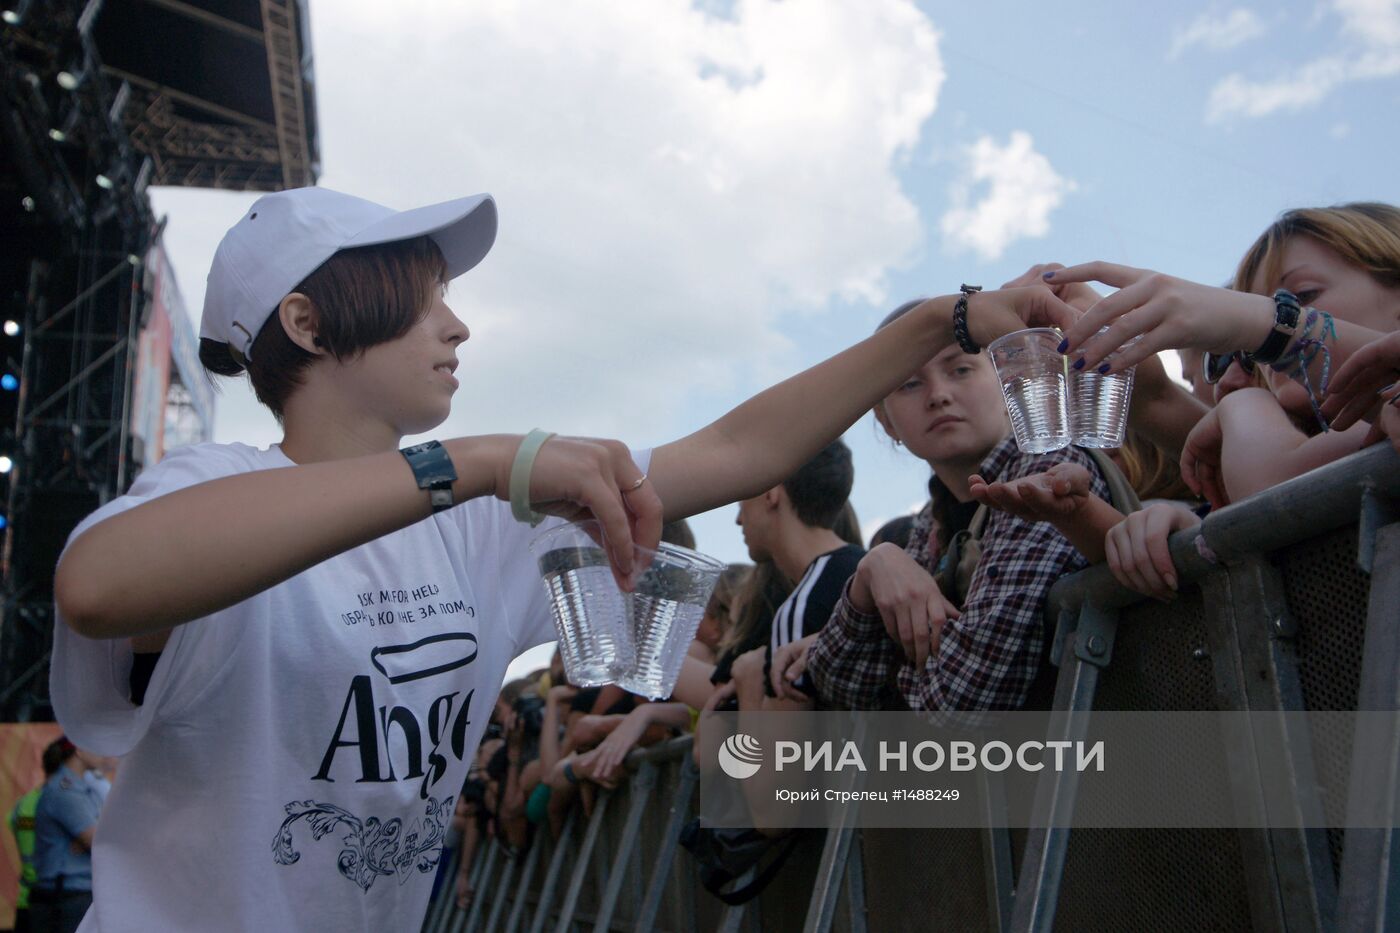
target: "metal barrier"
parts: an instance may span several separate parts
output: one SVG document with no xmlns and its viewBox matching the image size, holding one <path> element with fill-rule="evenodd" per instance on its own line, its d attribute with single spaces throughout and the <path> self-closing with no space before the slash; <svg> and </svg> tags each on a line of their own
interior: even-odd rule
<svg viewBox="0 0 1400 933">
<path fill-rule="evenodd" d="M 749 908 L 726 908 L 698 889 L 692 860 L 676 853 L 679 828 L 694 814 L 696 778 L 686 737 L 632 754 L 633 779 L 615 792 L 600 792 L 590 819 L 573 814 L 557 844 L 541 832 L 519 868 L 495 845 L 482 846 L 475 864 L 477 899 L 468 913 L 438 902 L 430 907 L 425 933 L 475 933 L 479 930 L 575 930 L 798 930 L 804 931 L 1133 929 L 1400 930 L 1400 837 L 1393 829 L 1153 830 L 857 830 L 848 824 L 831 828 L 821 850 L 798 851 L 771 886 Z M 1056 739 L 1076 739 L 1093 710 L 1400 710 L 1400 457 L 1381 444 L 1217 512 L 1170 542 L 1182 589 L 1171 605 L 1148 602 L 1118 586 L 1103 566 L 1062 579 L 1050 596 L 1057 627 L 1052 658 L 1058 666 Z M 1298 825 L 1343 826 L 1347 812 L 1386 812 L 1400 825 L 1400 735 L 1300 734 L 1294 720 L 1251 717 L 1274 733 L 1220 735 L 1219 758 L 1192 793 L 1219 795 L 1243 813 L 1292 814 Z M 1047 772 L 1035 787 L 1035 822 L 1101 805 L 1067 772 Z M 1362 744 L 1387 763 L 1379 770 L 1317 764 L 1348 760 Z M 1000 813 L 1005 788 L 996 780 L 980 787 L 988 814 Z"/>
</svg>

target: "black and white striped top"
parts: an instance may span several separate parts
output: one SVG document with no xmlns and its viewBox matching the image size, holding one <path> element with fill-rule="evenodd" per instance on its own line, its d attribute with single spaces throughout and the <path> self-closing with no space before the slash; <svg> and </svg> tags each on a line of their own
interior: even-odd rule
<svg viewBox="0 0 1400 933">
<path fill-rule="evenodd" d="M 846 545 L 838 549 L 821 555 L 811 563 L 791 593 L 778 609 L 773 619 L 770 642 L 770 655 L 780 647 L 821 630 L 831 616 L 841 597 L 846 581 L 854 572 L 865 551 L 857 545 Z"/>
</svg>

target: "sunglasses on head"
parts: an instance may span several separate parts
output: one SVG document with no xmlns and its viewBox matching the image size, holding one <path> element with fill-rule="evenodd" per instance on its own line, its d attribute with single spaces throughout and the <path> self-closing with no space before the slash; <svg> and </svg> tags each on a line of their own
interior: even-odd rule
<svg viewBox="0 0 1400 933">
<path fill-rule="evenodd" d="M 1256 363 L 1243 351 L 1236 351 L 1226 354 L 1204 353 L 1202 358 L 1203 378 L 1207 384 L 1216 384 L 1224 375 L 1232 363 L 1238 363 L 1246 374 L 1252 376 L 1256 370 Z"/>
</svg>

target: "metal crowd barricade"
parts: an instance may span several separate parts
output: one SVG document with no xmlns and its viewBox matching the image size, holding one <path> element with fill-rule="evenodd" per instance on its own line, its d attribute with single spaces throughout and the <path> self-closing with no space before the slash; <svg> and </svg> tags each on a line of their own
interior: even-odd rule
<svg viewBox="0 0 1400 933">
<path fill-rule="evenodd" d="M 693 861 L 677 850 L 680 828 L 694 815 L 696 778 L 687 737 L 632 754 L 633 780 L 598 798 L 587 821 L 574 809 L 557 844 L 543 831 L 518 866 L 495 844 L 483 845 L 476 857 L 477 899 L 469 912 L 456 910 L 450 882 L 428 912 L 425 933 L 531 930 L 782 930 L 825 931 L 1163 929 L 1400 930 L 1400 838 L 1393 829 L 856 830 L 853 811 L 816 847 L 800 847 L 763 895 L 746 906 L 727 909 L 699 889 Z M 1061 580 L 1050 598 L 1057 629 L 1051 656 L 1058 666 L 1056 738 L 1075 739 L 1095 710 L 1228 710 L 1260 713 L 1305 710 L 1400 710 L 1400 456 L 1382 444 L 1219 511 L 1170 542 L 1182 590 L 1170 606 L 1147 601 L 1120 588 L 1103 566 Z M 1342 827 L 1348 813 L 1385 813 L 1400 824 L 1400 730 L 1385 728 L 1363 735 L 1298 731 L 1296 718 L 1255 716 L 1255 734 L 1221 734 L 1218 761 L 1203 766 L 1196 794 L 1212 794 L 1242 814 L 1268 814 L 1279 825 Z M 1035 787 L 1035 823 L 1055 826 L 1048 816 L 1091 811 L 1099 802 L 1080 794 L 1075 773 L 1046 771 Z M 990 826 L 1005 806 L 1005 788 L 995 775 L 979 788 Z M 1379 768 L 1346 767 L 1363 746 Z"/>
</svg>

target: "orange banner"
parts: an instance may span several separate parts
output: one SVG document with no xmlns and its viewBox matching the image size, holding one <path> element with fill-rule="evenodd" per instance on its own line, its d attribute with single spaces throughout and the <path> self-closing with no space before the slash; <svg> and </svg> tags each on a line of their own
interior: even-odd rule
<svg viewBox="0 0 1400 933">
<path fill-rule="evenodd" d="M 8 815 L 20 797 L 43 782 L 41 755 L 44 748 L 61 734 L 61 728 L 55 723 L 0 723 L 0 820 L 5 824 L 0 833 L 0 931 L 13 928 L 15 905 L 18 891 L 19 859 L 15 840 L 9 828 Z"/>
</svg>

